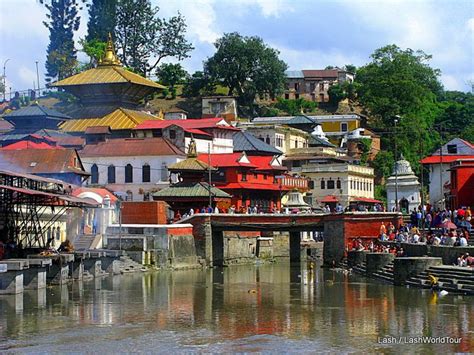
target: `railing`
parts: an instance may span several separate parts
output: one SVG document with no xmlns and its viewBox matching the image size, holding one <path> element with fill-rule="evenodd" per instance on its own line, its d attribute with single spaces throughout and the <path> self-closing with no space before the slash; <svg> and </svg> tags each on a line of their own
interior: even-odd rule
<svg viewBox="0 0 474 355">
<path fill-rule="evenodd" d="M 308 190 L 308 181 L 310 181 L 306 178 L 298 177 L 286 176 L 284 176 L 280 178 L 281 187 L 284 188 L 296 189 L 301 190 Z"/>
</svg>

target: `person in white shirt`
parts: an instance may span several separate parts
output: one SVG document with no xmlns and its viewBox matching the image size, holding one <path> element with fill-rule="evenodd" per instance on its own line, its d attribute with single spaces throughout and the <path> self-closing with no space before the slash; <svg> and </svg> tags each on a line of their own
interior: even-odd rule
<svg viewBox="0 0 474 355">
<path fill-rule="evenodd" d="M 467 239 L 463 236 L 461 236 L 460 241 L 460 245 L 461 247 L 465 247 L 469 245 L 468 244 Z"/>
</svg>

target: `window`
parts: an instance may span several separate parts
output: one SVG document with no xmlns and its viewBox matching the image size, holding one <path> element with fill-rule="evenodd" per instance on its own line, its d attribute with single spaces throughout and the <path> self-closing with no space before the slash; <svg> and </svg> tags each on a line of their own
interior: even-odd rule
<svg viewBox="0 0 474 355">
<path fill-rule="evenodd" d="M 270 138 L 268 134 L 265 140 L 266 143 L 269 144 L 270 144 Z"/>
<path fill-rule="evenodd" d="M 285 95 L 285 99 L 288 100 L 289 99 L 289 95 L 287 92 Z"/>
<path fill-rule="evenodd" d="M 133 195 L 132 191 L 129 190 L 125 193 L 127 194 L 126 199 L 126 201 L 133 201 Z"/>
<path fill-rule="evenodd" d="M 447 146 L 447 150 L 448 154 L 456 154 L 458 153 L 457 146 L 458 145 L 452 144 L 448 145 Z"/>
<path fill-rule="evenodd" d="M 299 99 L 299 95 L 297 92 L 295 95 L 295 99 L 298 100 Z"/>
<path fill-rule="evenodd" d="M 339 178 L 338 179 L 336 182 L 336 187 L 337 189 L 341 189 L 341 182 Z"/>
<path fill-rule="evenodd" d="M 294 90 L 297 91 L 299 90 L 299 83 L 295 83 L 294 86 Z"/>
<path fill-rule="evenodd" d="M 142 182 L 150 182 L 151 180 L 151 172 L 150 165 L 146 164 L 145 163 L 142 167 Z"/>
<path fill-rule="evenodd" d="M 98 166 L 95 164 L 93 164 L 91 168 L 91 184 L 98 184 L 99 177 Z"/>
<path fill-rule="evenodd" d="M 111 165 L 108 168 L 108 183 L 115 183 L 116 181 L 116 179 L 115 166 Z"/>
<path fill-rule="evenodd" d="M 263 179 L 266 180 L 267 180 L 267 176 L 268 178 L 267 174 L 263 174 Z"/>
<path fill-rule="evenodd" d="M 176 131 L 174 130 L 170 130 L 169 133 L 170 139 L 176 139 Z"/>
<path fill-rule="evenodd" d="M 275 142 L 277 147 L 283 147 L 283 136 L 278 134 L 275 137 Z"/>
<path fill-rule="evenodd" d="M 241 174 L 242 176 L 241 181 L 247 181 L 247 173 L 246 171 L 242 171 Z"/>
<path fill-rule="evenodd" d="M 59 225 L 56 229 L 56 240 L 59 241 L 60 241 L 61 237 L 61 233 Z"/>
<path fill-rule="evenodd" d="M 320 83 L 319 85 L 319 89 L 320 91 L 324 91 L 324 83 Z"/>
<path fill-rule="evenodd" d="M 341 123 L 341 132 L 347 132 L 348 130 L 348 124 L 346 122 L 342 122 L 344 123 Z"/>
<path fill-rule="evenodd" d="M 310 83 L 310 90 L 312 93 L 315 89 L 315 85 L 316 86 L 314 82 Z"/>
<path fill-rule="evenodd" d="M 255 171 L 254 175 L 254 179 L 258 179 L 258 175 Z"/>
<path fill-rule="evenodd" d="M 334 180 L 329 180 L 327 183 L 327 188 L 330 189 L 334 189 L 335 185 L 335 184 Z"/>
<path fill-rule="evenodd" d="M 323 178 L 321 181 L 321 189 L 325 189 L 325 181 Z"/>
<path fill-rule="evenodd" d="M 357 188 L 355 189 L 360 190 L 361 189 L 360 182 L 361 181 L 357 181 Z"/>
<path fill-rule="evenodd" d="M 127 164 L 125 167 L 125 183 L 132 183 L 133 181 L 133 168 L 131 164 Z"/>
<path fill-rule="evenodd" d="M 263 143 L 265 141 L 263 137 L 260 135 L 259 135 L 258 139 L 262 141 Z"/>
</svg>

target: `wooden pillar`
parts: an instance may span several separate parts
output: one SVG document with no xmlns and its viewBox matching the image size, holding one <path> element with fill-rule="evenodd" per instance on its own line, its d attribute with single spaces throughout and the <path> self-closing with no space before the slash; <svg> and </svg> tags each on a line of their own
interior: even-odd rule
<svg viewBox="0 0 474 355">
<path fill-rule="evenodd" d="M 300 262 L 301 260 L 301 233 L 299 232 L 291 231 L 290 234 L 289 238 L 290 256 L 290 262 Z"/>
</svg>

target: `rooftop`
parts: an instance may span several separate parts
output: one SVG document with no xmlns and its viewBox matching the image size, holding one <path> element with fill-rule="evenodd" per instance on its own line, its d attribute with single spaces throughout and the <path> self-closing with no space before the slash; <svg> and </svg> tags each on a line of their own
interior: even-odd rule
<svg viewBox="0 0 474 355">
<path fill-rule="evenodd" d="M 100 118 L 94 118 L 72 119 L 65 122 L 60 126 L 61 130 L 68 132 L 85 132 L 88 127 L 103 126 L 109 126 L 111 130 L 115 130 L 132 129 L 143 122 L 152 120 L 153 121 L 160 122 L 162 119 L 146 112 L 122 108 L 117 108 L 116 110 Z"/>
<path fill-rule="evenodd" d="M 73 166 L 74 158 L 78 158 L 77 152 L 73 149 L 29 149 L 9 150 L 0 150 L 0 170 L 9 170 L 23 173 L 36 174 L 66 173 L 71 172 L 84 175 L 88 175 L 84 170 Z"/>
<path fill-rule="evenodd" d="M 177 198 L 181 197 L 188 198 L 209 198 L 209 184 L 205 182 L 200 182 L 198 183 L 180 183 L 161 190 L 153 194 L 153 197 L 162 198 Z M 215 187 L 211 187 L 210 192 L 213 197 L 222 198 L 231 198 L 231 195 Z"/>
<path fill-rule="evenodd" d="M 269 155 L 279 155 L 283 154 L 280 150 L 262 141 L 250 133 L 245 131 L 241 131 L 234 134 L 233 138 L 234 144 L 234 152 L 244 152 L 251 154 L 255 153 Z"/>
<path fill-rule="evenodd" d="M 80 153 L 84 157 L 108 157 L 131 156 L 185 156 L 185 153 L 166 139 L 162 138 L 124 138 L 120 139 L 113 139 L 95 144 L 86 145 Z"/>
<path fill-rule="evenodd" d="M 34 104 L 29 106 L 23 107 L 17 110 L 12 111 L 2 117 L 7 120 L 12 118 L 14 119 L 18 118 L 37 117 L 46 117 L 50 119 L 63 120 L 67 120 L 71 118 L 71 117 L 67 115 L 62 113 L 37 104 Z"/>
<path fill-rule="evenodd" d="M 188 119 L 182 120 L 182 119 L 154 121 L 145 121 L 138 125 L 134 130 L 157 129 L 161 129 L 166 128 L 172 125 L 176 125 L 185 129 L 196 129 L 217 128 L 233 130 L 237 131 L 238 129 L 230 125 L 222 118 L 204 118 L 202 119 Z"/>
</svg>

